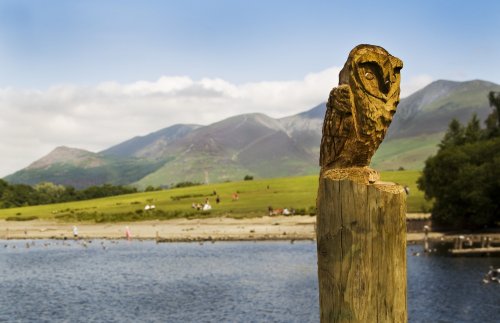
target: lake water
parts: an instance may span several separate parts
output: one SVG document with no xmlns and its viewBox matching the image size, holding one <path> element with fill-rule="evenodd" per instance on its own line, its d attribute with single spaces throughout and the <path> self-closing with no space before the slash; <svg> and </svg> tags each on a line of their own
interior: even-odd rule
<svg viewBox="0 0 500 323">
<path fill-rule="evenodd" d="M 152 241 L 115 242 L 94 240 L 84 246 L 82 242 L 66 241 L 19 241 L 0 241 L 0 322 L 319 322 L 316 256 L 315 242 L 257 242 L 177 243 L 156 244 Z M 411 245 L 408 249 L 408 298 L 410 322 L 500 322 L 500 284 L 483 284 L 481 279 L 491 265 L 500 267 L 500 258 L 464 258 L 412 256 L 420 247 Z"/>
</svg>

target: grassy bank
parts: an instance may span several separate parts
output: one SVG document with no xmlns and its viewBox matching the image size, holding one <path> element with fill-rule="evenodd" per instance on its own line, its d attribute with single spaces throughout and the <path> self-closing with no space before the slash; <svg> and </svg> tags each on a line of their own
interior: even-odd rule
<svg viewBox="0 0 500 323">
<path fill-rule="evenodd" d="M 81 221 L 104 222 L 133 221 L 187 217 L 192 218 L 196 217 L 219 216 L 244 217 L 261 216 L 267 213 L 268 207 L 279 208 L 293 208 L 300 214 L 307 214 L 314 213 L 317 188 L 318 184 L 318 175 L 298 177 L 266 179 L 204 185 L 152 192 L 138 193 L 85 201 L 17 208 L 0 210 L 0 219 L 19 220 L 35 219 L 33 218 L 56 220 L 67 222 Z M 416 188 L 416 181 L 419 175 L 419 171 L 395 171 L 382 173 L 382 180 L 390 181 L 409 186 L 410 192 L 408 199 L 408 212 L 421 212 L 429 209 L 430 204 L 423 199 L 423 193 Z M 210 212 L 197 211 L 190 206 L 194 203 L 203 203 L 208 198 L 213 208 Z M 145 210 L 145 205 L 155 205 L 155 210 Z M 220 197 L 220 203 L 216 205 L 216 196 L 214 192 Z M 233 200 L 233 193 L 238 193 L 238 200 Z"/>
</svg>

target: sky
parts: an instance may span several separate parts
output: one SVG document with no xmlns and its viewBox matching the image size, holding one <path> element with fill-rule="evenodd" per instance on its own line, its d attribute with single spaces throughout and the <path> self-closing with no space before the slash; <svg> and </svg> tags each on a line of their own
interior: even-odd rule
<svg viewBox="0 0 500 323">
<path fill-rule="evenodd" d="M 221 0 L 0 0 L 0 178 L 27 166 L 60 145 L 98 152 L 138 135 L 144 135 L 178 123 L 209 124 L 237 114 L 259 112 L 278 118 L 306 111 L 327 99 L 330 90 L 338 84 L 338 73 L 351 49 L 361 43 L 380 45 L 404 61 L 401 90 L 403 98 L 438 79 L 459 81 L 481 79 L 500 84 L 500 1 L 490 0 L 349 1 Z"/>
</svg>

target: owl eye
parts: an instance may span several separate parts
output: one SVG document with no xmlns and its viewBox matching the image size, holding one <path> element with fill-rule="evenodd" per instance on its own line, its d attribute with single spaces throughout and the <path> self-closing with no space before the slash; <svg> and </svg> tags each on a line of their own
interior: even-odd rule
<svg viewBox="0 0 500 323">
<path fill-rule="evenodd" d="M 370 73 L 371 72 L 366 72 L 365 74 L 365 78 L 369 80 L 372 80 L 374 78 L 374 74 Z"/>
</svg>

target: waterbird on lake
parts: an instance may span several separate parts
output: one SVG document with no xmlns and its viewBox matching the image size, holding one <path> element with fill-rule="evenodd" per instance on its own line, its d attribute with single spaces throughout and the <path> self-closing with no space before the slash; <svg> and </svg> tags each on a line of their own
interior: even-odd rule
<svg viewBox="0 0 500 323">
<path fill-rule="evenodd" d="M 487 283 L 492 282 L 500 283 L 500 268 L 496 268 L 496 269 L 492 266 L 490 266 L 490 269 L 483 279 L 483 283 Z"/>
</svg>

